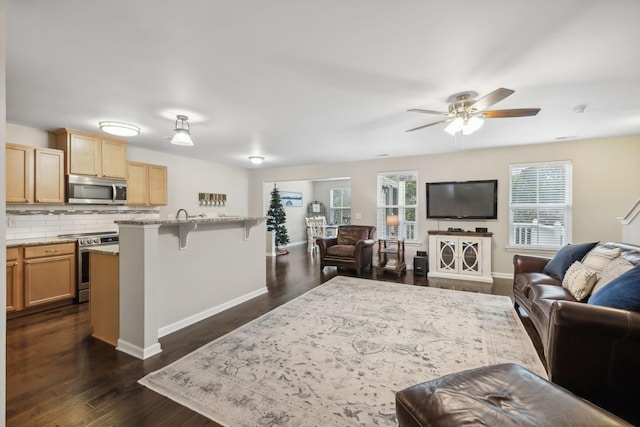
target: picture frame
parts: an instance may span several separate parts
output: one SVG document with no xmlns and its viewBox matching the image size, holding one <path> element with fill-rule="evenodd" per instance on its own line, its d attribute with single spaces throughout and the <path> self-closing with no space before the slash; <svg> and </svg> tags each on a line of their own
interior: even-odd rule
<svg viewBox="0 0 640 427">
<path fill-rule="evenodd" d="M 303 194 L 299 192 L 280 191 L 280 195 L 281 203 L 283 207 L 302 207 Z"/>
</svg>

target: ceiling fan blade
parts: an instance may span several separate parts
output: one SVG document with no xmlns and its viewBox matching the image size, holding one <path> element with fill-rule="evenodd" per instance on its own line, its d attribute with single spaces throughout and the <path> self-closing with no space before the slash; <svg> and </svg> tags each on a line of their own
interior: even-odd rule
<svg viewBox="0 0 640 427">
<path fill-rule="evenodd" d="M 507 97 L 514 93 L 514 90 L 504 88 L 500 88 L 496 90 L 479 99 L 474 103 L 466 107 L 467 112 L 472 109 L 476 111 L 480 111 L 485 109 L 501 101 Z"/>
<path fill-rule="evenodd" d="M 448 115 L 451 113 L 447 112 L 443 112 L 430 110 L 418 109 L 410 109 L 406 111 L 412 112 L 416 112 L 430 114 L 444 115 Z"/>
<path fill-rule="evenodd" d="M 523 108 L 521 109 L 492 110 L 487 111 L 483 111 L 477 114 L 477 116 L 488 118 L 503 118 L 518 117 L 533 116 L 537 115 L 541 108 Z"/>
<path fill-rule="evenodd" d="M 450 121 L 450 119 L 445 119 L 443 120 L 442 120 L 428 124 L 414 128 L 408 130 L 405 132 L 409 132 L 421 129 L 432 126 Z"/>
</svg>

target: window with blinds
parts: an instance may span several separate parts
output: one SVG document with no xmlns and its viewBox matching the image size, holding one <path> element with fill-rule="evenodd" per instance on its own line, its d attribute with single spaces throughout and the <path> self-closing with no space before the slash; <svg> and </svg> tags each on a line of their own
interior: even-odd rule
<svg viewBox="0 0 640 427">
<path fill-rule="evenodd" d="M 572 163 L 568 161 L 520 164 L 509 165 L 509 245 L 515 247 L 525 247 L 551 249 L 558 248 L 571 242 L 572 236 Z"/>
<path fill-rule="evenodd" d="M 378 238 L 388 239 L 392 236 L 410 241 L 418 239 L 417 212 L 418 199 L 417 194 L 417 172 L 412 171 L 408 172 L 400 172 L 378 173 L 377 178 L 377 234 Z M 397 215 L 397 225 L 392 225 L 396 222 L 394 217 L 389 219 L 390 224 L 387 223 L 387 216 Z"/>
</svg>

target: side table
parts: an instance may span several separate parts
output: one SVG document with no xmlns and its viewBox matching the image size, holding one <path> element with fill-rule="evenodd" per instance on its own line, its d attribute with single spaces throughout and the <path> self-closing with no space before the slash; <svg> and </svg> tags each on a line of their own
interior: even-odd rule
<svg viewBox="0 0 640 427">
<path fill-rule="evenodd" d="M 405 256 L 405 249 L 404 240 L 400 239 L 379 239 L 378 246 L 378 260 L 377 273 L 381 274 L 388 271 L 393 272 L 399 277 L 402 273 L 406 271 Z"/>
</svg>

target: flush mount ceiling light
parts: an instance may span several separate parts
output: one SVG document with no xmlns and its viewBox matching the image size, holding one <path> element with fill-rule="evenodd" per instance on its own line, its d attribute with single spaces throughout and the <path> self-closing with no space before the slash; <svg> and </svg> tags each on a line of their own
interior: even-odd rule
<svg viewBox="0 0 640 427">
<path fill-rule="evenodd" d="M 175 136 L 171 139 L 171 143 L 175 145 L 186 146 L 193 146 L 194 144 L 190 136 L 190 129 L 188 121 L 188 117 L 184 115 L 177 115 L 177 118 L 174 131 L 175 131 Z"/>
<path fill-rule="evenodd" d="M 258 165 L 256 164 L 261 164 L 265 159 L 264 157 L 260 156 L 250 156 L 248 157 L 251 162 L 252 163 Z"/>
<path fill-rule="evenodd" d="M 101 130 L 109 134 L 120 136 L 136 136 L 140 134 L 140 127 L 130 124 L 121 122 L 109 121 L 103 121 L 98 123 Z"/>
</svg>

